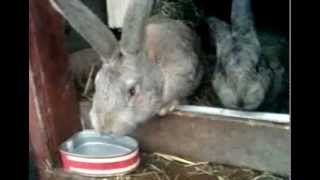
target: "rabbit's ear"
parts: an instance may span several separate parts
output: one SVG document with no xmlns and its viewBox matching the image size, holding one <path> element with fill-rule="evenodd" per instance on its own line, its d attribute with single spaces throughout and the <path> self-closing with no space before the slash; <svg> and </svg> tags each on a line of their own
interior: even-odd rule
<svg viewBox="0 0 320 180">
<path fill-rule="evenodd" d="M 230 25 L 229 25 L 221 20 L 218 19 L 214 17 L 211 17 L 206 20 L 206 21 L 210 29 L 210 39 L 214 41 L 217 51 L 217 55 L 219 56 L 223 56 L 231 51 L 232 47 L 233 47 L 232 42 L 231 29 Z"/>
<path fill-rule="evenodd" d="M 121 49 L 124 53 L 125 54 L 130 54 L 134 55 L 138 53 L 142 50 L 144 41 L 145 29 L 145 24 L 147 19 L 150 15 L 154 4 L 154 0 L 130 0 L 126 14 L 124 20 L 120 45 Z"/>
<path fill-rule="evenodd" d="M 79 0 L 50 0 L 51 4 L 56 10 L 58 12 L 67 20 L 68 20 L 71 25 L 92 47 L 104 60 L 109 60 L 112 55 L 116 49 L 118 45 L 117 41 L 114 35 L 102 21 L 87 7 Z"/>
<path fill-rule="evenodd" d="M 237 38 L 244 39 L 245 39 L 245 42 L 252 44 L 250 45 L 260 46 L 257 35 L 255 30 L 254 19 L 251 6 L 251 0 L 233 0 L 232 5 L 231 16 L 232 32 L 233 36 L 236 40 Z"/>
</svg>

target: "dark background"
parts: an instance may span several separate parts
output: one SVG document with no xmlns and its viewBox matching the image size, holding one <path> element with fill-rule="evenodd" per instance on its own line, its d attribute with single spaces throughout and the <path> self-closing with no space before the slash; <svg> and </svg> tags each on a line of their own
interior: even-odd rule
<svg viewBox="0 0 320 180">
<path fill-rule="evenodd" d="M 252 7 L 255 19 L 257 29 L 267 29 L 279 32 L 280 33 L 287 37 L 289 36 L 289 0 L 252 0 Z M 232 0 L 193 0 L 197 7 L 203 10 L 206 16 L 215 16 L 221 19 L 229 22 L 230 20 L 231 8 L 231 4 Z"/>
</svg>

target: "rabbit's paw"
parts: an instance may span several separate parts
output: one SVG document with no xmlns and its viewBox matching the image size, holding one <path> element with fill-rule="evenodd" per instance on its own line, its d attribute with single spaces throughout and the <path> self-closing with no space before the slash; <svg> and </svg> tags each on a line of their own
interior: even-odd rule
<svg viewBox="0 0 320 180">
<path fill-rule="evenodd" d="M 179 101 L 177 100 L 172 101 L 171 103 L 169 103 L 160 109 L 159 116 L 164 116 L 170 112 L 174 111 L 177 106 L 179 105 Z"/>
<path fill-rule="evenodd" d="M 161 116 L 165 116 L 168 112 L 168 107 L 166 106 L 164 107 L 162 107 L 159 112 L 158 115 Z"/>
<path fill-rule="evenodd" d="M 179 104 L 179 101 L 178 100 L 174 100 L 170 105 L 169 108 L 169 112 L 170 112 L 174 111 Z"/>
</svg>

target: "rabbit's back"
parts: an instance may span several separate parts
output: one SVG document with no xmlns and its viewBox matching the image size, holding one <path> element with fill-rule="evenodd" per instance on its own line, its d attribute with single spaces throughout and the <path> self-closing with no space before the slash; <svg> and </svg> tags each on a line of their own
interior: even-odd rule
<svg viewBox="0 0 320 180">
<path fill-rule="evenodd" d="M 202 69 L 199 60 L 199 41 L 197 36 L 190 28 L 180 21 L 165 18 L 153 17 L 150 18 L 146 27 L 146 45 L 147 52 L 151 60 L 159 66 L 163 74 L 165 84 L 164 87 L 164 101 L 167 101 L 171 99 L 182 98 L 191 94 L 194 89 L 198 86 L 202 73 Z"/>
</svg>

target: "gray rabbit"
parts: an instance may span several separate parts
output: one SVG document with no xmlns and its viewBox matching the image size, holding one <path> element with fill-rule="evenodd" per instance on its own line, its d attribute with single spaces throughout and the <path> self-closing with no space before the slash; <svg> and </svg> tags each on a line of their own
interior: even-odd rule
<svg viewBox="0 0 320 180">
<path fill-rule="evenodd" d="M 92 47 L 101 57 L 103 64 L 95 79 L 95 93 L 93 99 L 93 104 L 90 113 L 91 122 L 94 129 L 103 132 L 111 132 L 120 135 L 128 134 L 140 123 L 144 122 L 153 116 L 157 115 L 164 115 L 168 112 L 173 110 L 179 102 L 192 93 L 199 84 L 202 76 L 202 67 L 199 62 L 198 56 L 199 50 L 199 44 L 198 39 L 194 32 L 183 23 L 179 21 L 166 18 L 161 18 L 156 16 L 149 18 L 152 9 L 154 4 L 153 0 L 131 0 L 127 12 L 125 19 L 119 44 L 110 30 L 85 6 L 78 0 L 51 0 L 52 6 L 65 17 L 73 27 L 76 30 L 85 38 Z"/>
<path fill-rule="evenodd" d="M 212 85 L 215 92 L 218 96 L 221 102 L 225 107 L 230 108 L 246 110 L 254 110 L 258 108 L 266 101 L 272 102 L 284 88 L 283 84 L 284 80 L 284 68 L 279 61 L 270 61 L 264 55 L 254 26 L 254 22 L 250 0 L 233 0 L 232 4 L 231 21 L 231 25 L 228 24 L 214 17 L 208 18 L 207 22 L 211 32 L 211 39 L 215 41 L 217 58 L 212 81 Z"/>
</svg>

